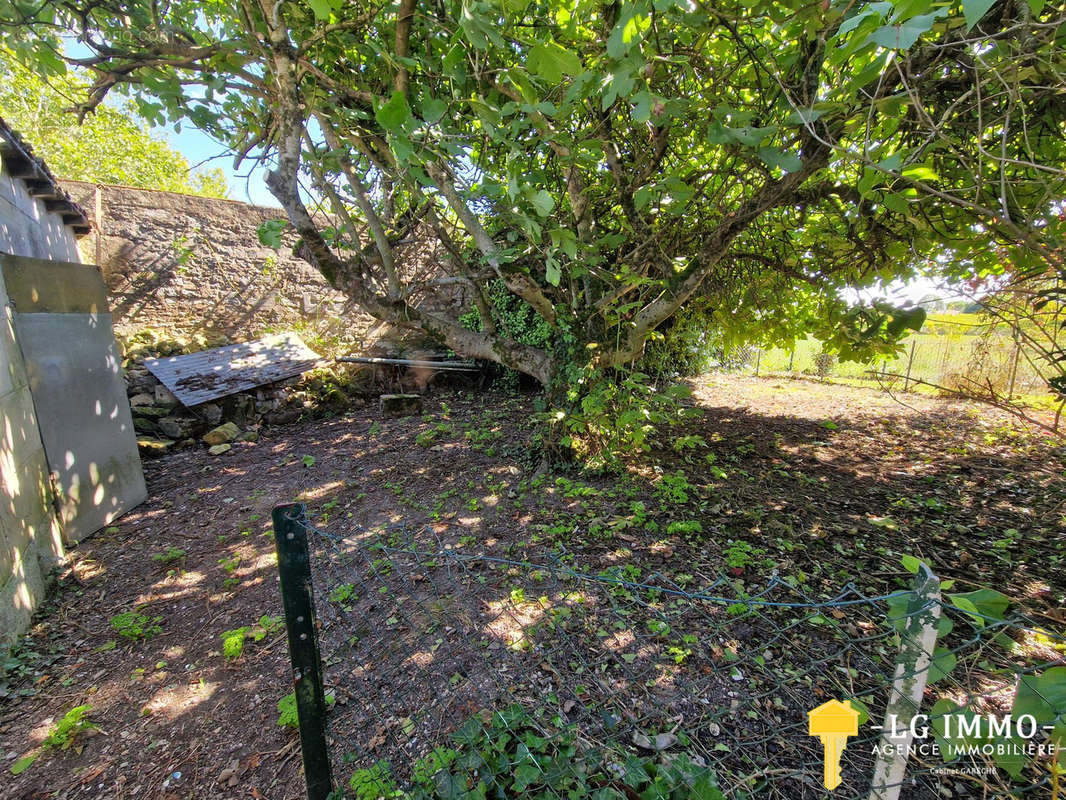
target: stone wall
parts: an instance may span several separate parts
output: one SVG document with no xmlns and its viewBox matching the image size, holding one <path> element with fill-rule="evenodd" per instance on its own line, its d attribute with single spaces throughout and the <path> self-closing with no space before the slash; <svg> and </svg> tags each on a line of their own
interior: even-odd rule
<svg viewBox="0 0 1066 800">
<path fill-rule="evenodd" d="M 260 244 L 257 231 L 262 222 L 284 217 L 281 210 L 233 201 L 63 180 L 62 185 L 95 221 L 95 230 L 81 241 L 84 260 L 100 265 L 108 285 L 116 331 L 126 336 L 146 328 L 160 329 L 186 340 L 196 334 L 242 342 L 267 331 L 308 328 L 343 334 L 352 351 L 366 350 L 384 331 L 349 302 L 345 296 L 331 289 L 318 271 L 292 254 L 295 237 L 289 234 L 277 252 Z M 408 244 L 404 260 L 418 273 L 434 274 L 437 260 L 433 247 L 421 241 Z M 434 302 L 461 309 L 467 300 L 458 290 Z"/>
<path fill-rule="evenodd" d="M 235 341 L 249 339 L 265 329 L 329 319 L 333 316 L 357 316 L 341 293 L 334 292 L 316 270 L 291 254 L 291 240 L 277 252 L 260 244 L 257 232 L 260 223 L 283 216 L 280 210 L 233 201 L 115 186 L 63 181 L 63 186 L 93 219 L 95 230 L 81 241 L 84 260 L 100 265 L 107 283 L 117 333 L 126 334 L 153 327 L 186 338 L 196 334 L 218 334 Z M 356 327 L 369 327 L 369 318 L 356 319 Z"/>
</svg>

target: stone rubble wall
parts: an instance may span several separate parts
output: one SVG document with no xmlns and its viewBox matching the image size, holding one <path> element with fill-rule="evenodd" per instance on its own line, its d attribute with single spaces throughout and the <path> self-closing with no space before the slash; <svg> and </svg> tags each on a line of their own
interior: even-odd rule
<svg viewBox="0 0 1066 800">
<path fill-rule="evenodd" d="M 370 318 L 359 313 L 342 294 L 331 289 L 323 277 L 304 261 L 293 256 L 291 235 L 277 252 L 259 243 L 257 230 L 261 223 L 284 216 L 280 210 L 233 201 L 65 180 L 61 184 L 91 216 L 95 230 L 81 241 L 83 260 L 100 265 L 107 283 L 117 333 L 127 335 L 150 327 L 185 337 L 197 334 L 221 335 L 235 342 L 250 339 L 266 329 L 316 322 L 342 315 L 352 328 L 364 332 L 372 326 Z"/>
<path fill-rule="evenodd" d="M 75 181 L 61 181 L 62 185 L 89 214 L 95 230 L 81 240 L 82 260 L 100 266 L 108 286 L 116 333 L 124 337 L 151 327 L 185 339 L 201 334 L 220 341 L 247 341 L 269 331 L 286 330 L 326 332 L 347 342 L 352 352 L 368 351 L 387 331 L 341 293 L 333 290 L 319 272 L 292 253 L 297 237 L 287 230 L 281 248 L 276 251 L 259 243 L 258 228 L 263 222 L 283 218 L 282 210 L 222 199 Z M 408 242 L 399 249 L 399 261 L 407 265 L 408 275 L 433 276 L 440 260 L 434 243 L 428 240 Z M 460 286 L 437 295 L 432 304 L 441 309 L 464 310 L 469 303 Z"/>
</svg>

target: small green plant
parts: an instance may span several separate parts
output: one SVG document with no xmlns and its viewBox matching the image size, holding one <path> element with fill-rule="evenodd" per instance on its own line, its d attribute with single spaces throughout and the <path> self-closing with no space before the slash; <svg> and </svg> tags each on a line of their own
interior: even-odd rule
<svg viewBox="0 0 1066 800">
<path fill-rule="evenodd" d="M 295 692 L 291 692 L 278 701 L 277 706 L 279 714 L 277 722 L 278 726 L 294 730 L 299 729 L 298 707 Z M 326 694 L 325 699 L 327 706 L 333 706 L 337 700 L 333 694 Z"/>
<path fill-rule="evenodd" d="M 675 439 L 673 443 L 673 449 L 678 452 L 688 449 L 693 449 L 701 447 L 707 447 L 706 441 L 700 435 L 686 435 Z"/>
<path fill-rule="evenodd" d="M 345 583 L 339 585 L 332 589 L 329 595 L 329 601 L 347 609 L 358 600 L 355 590 L 355 586 L 351 583 Z"/>
<path fill-rule="evenodd" d="M 73 743 L 78 734 L 97 727 L 86 718 L 92 707 L 88 705 L 81 705 L 69 710 L 57 724 L 51 729 L 42 743 L 44 747 L 51 748 L 68 749 Z"/>
<path fill-rule="evenodd" d="M 742 570 L 753 563 L 755 557 L 760 551 L 749 543 L 742 540 L 731 540 L 724 552 L 724 556 L 726 564 L 731 570 Z"/>
<path fill-rule="evenodd" d="M 46 749 L 69 749 L 79 734 L 94 729 L 98 727 L 86 718 L 92 709 L 91 705 L 79 705 L 67 711 L 64 715 L 49 731 L 39 749 L 19 759 L 11 765 L 10 772 L 14 775 L 19 775 L 31 766 Z"/>
<path fill-rule="evenodd" d="M 689 501 L 690 494 L 694 492 L 695 488 L 687 479 L 685 474 L 681 469 L 675 472 L 663 474 L 655 486 L 655 493 L 664 504 L 683 504 Z"/>
<path fill-rule="evenodd" d="M 246 636 L 250 633 L 251 629 L 248 625 L 222 633 L 221 637 L 223 645 L 223 654 L 226 660 L 234 661 L 239 659 L 243 653 L 245 640 Z"/>
<path fill-rule="evenodd" d="M 679 535 L 702 533 L 702 524 L 696 520 L 689 520 L 687 521 L 677 521 L 669 523 L 667 527 L 667 533 Z"/>
<path fill-rule="evenodd" d="M 279 714 L 277 722 L 277 726 L 293 729 L 299 729 L 299 721 L 295 691 L 285 696 L 277 703 L 277 707 Z"/>
<path fill-rule="evenodd" d="M 416 761 L 412 769 L 412 781 L 417 784 L 429 784 L 440 771 L 449 768 L 455 761 L 459 755 L 455 750 L 438 746 L 426 756 Z"/>
<path fill-rule="evenodd" d="M 399 790 L 391 772 L 391 768 L 387 761 L 379 761 L 369 768 L 356 770 L 349 779 L 349 787 L 357 800 L 378 800 L 404 797 L 403 793 Z"/>
<path fill-rule="evenodd" d="M 315 457 L 310 455 L 303 455 L 301 459 L 302 463 L 305 468 L 309 468 L 313 467 L 316 462 Z"/>
<path fill-rule="evenodd" d="M 168 565 L 177 562 L 184 564 L 186 554 L 185 550 L 171 546 L 166 551 L 155 553 L 151 557 L 153 562 L 162 566 Z"/>
<path fill-rule="evenodd" d="M 267 637 L 277 635 L 284 627 L 284 620 L 281 616 L 276 617 L 268 615 L 262 615 L 252 630 L 252 637 L 254 641 L 258 642 Z"/>
<path fill-rule="evenodd" d="M 280 617 L 273 617 L 269 615 L 262 615 L 255 625 L 242 627 L 224 632 L 220 635 L 223 645 L 223 655 L 228 660 L 236 660 L 240 658 L 243 652 L 246 639 L 251 638 L 254 642 L 258 642 L 279 632 L 284 626 L 284 620 Z"/>
<path fill-rule="evenodd" d="M 110 626 L 121 636 L 132 641 L 140 641 L 150 639 L 162 632 L 162 628 L 159 623 L 164 619 L 160 616 L 150 617 L 135 611 L 119 613 L 110 619 Z"/>
</svg>

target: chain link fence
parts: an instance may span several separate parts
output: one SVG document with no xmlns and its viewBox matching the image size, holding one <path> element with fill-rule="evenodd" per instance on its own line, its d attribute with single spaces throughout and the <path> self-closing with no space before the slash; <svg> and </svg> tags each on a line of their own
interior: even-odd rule
<svg viewBox="0 0 1066 800">
<path fill-rule="evenodd" d="M 462 539 L 462 529 L 407 525 L 328 532 L 307 523 L 302 505 L 278 506 L 274 518 L 309 797 L 408 798 L 699 798 L 822 798 L 837 779 L 834 798 L 1048 797 L 1059 791 L 1055 742 L 1066 736 L 1066 639 L 1057 631 L 1011 611 L 1009 599 L 989 589 L 953 593 L 920 565 L 913 589 L 871 597 L 849 583 L 828 597 L 812 597 L 795 579 L 777 576 L 743 594 L 728 575 L 644 573 L 632 562 L 591 569 L 583 556 L 556 550 L 530 562 L 493 554 Z M 835 745 L 840 753 L 838 779 L 824 761 Z"/>
<path fill-rule="evenodd" d="M 915 334 L 903 342 L 903 352 L 894 358 L 881 359 L 871 364 L 840 362 L 833 355 L 823 352 L 821 344 L 813 339 L 799 340 L 791 349 L 777 348 L 754 350 L 744 358 L 741 368 L 759 374 L 787 374 L 879 382 L 888 380 L 898 388 L 914 388 L 919 382 L 979 396 L 987 394 L 1009 399 L 1049 394 L 1047 380 L 1041 373 L 1040 357 L 1019 344 L 1008 334 L 1002 333 Z"/>
</svg>

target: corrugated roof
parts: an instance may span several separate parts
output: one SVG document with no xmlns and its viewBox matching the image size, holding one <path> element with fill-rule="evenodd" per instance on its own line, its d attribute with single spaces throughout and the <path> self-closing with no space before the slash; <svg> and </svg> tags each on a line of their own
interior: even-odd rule
<svg viewBox="0 0 1066 800">
<path fill-rule="evenodd" d="M 322 359 L 293 332 L 269 336 L 250 342 L 202 351 L 187 355 L 145 360 L 145 366 L 154 375 L 186 406 L 193 406 L 238 392 L 298 375 L 314 367 Z"/>
<path fill-rule="evenodd" d="M 11 177 L 22 181 L 30 195 L 44 202 L 47 211 L 61 215 L 64 223 L 72 228 L 76 236 L 86 235 L 91 229 L 86 213 L 59 184 L 43 159 L 35 155 L 32 147 L 0 117 L 0 154 L 5 168 Z"/>
</svg>

